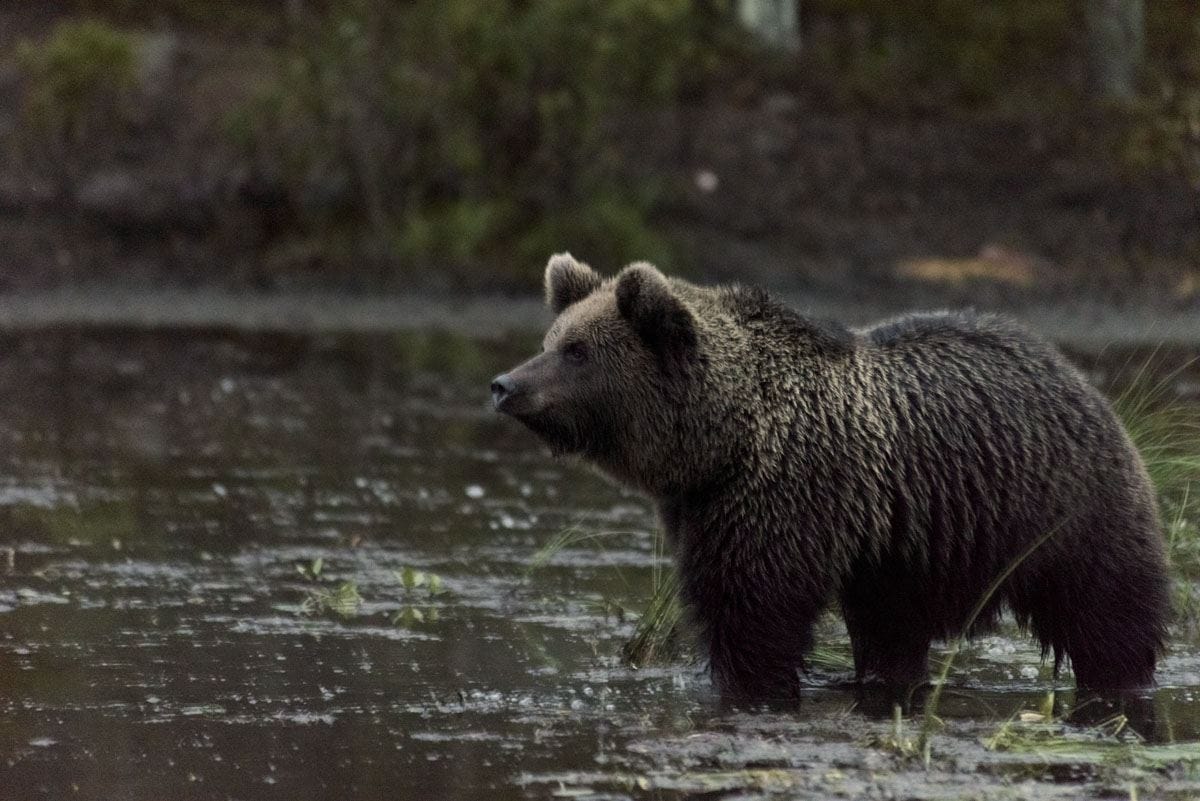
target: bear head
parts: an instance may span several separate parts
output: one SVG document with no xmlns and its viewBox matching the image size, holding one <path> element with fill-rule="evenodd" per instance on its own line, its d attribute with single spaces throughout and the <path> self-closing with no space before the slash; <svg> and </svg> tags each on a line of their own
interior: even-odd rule
<svg viewBox="0 0 1200 801">
<path fill-rule="evenodd" d="M 542 353 L 494 379 L 491 387 L 496 410 L 514 417 L 535 433 L 557 454 L 576 454 L 593 462 L 618 479 L 653 492 L 677 473 L 680 450 L 687 443 L 687 414 L 699 375 L 700 330 L 697 319 L 669 280 L 649 263 L 634 263 L 607 280 L 566 253 L 550 258 L 544 277 L 546 303 L 556 318 L 544 337 Z"/>
</svg>

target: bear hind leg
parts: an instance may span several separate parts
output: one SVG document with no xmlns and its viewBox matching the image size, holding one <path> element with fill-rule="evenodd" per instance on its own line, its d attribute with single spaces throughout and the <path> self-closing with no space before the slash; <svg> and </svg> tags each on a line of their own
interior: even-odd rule
<svg viewBox="0 0 1200 801">
<path fill-rule="evenodd" d="M 1018 620 L 1026 621 L 1043 646 L 1044 651 L 1054 655 L 1055 674 L 1064 654 L 1068 658 L 1078 686 L 1092 690 L 1124 690 L 1145 688 L 1152 685 L 1157 658 L 1166 637 L 1166 620 L 1169 608 L 1165 582 L 1149 580 L 1142 592 L 1120 591 L 1112 593 L 1092 592 L 1092 586 L 1114 586 L 1113 582 L 1062 586 L 1047 582 L 1032 599 L 1012 599 Z"/>
</svg>

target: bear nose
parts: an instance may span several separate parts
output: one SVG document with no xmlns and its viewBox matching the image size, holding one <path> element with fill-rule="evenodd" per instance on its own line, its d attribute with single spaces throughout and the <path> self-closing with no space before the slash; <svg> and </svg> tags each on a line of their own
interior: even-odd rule
<svg viewBox="0 0 1200 801">
<path fill-rule="evenodd" d="M 498 410 L 506 398 L 508 398 L 515 390 L 516 386 L 515 382 L 509 374 L 501 374 L 494 379 L 491 384 L 491 390 L 494 408 Z"/>
</svg>

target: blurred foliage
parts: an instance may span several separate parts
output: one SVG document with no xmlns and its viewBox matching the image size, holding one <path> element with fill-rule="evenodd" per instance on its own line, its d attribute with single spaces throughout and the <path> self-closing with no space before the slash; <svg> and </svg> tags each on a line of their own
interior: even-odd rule
<svg viewBox="0 0 1200 801">
<path fill-rule="evenodd" d="M 57 173 L 72 161 L 71 156 L 85 148 L 92 157 L 98 155 L 99 134 L 120 130 L 127 116 L 132 92 L 136 84 L 136 41 L 133 36 L 99 21 L 68 19 L 58 24 L 42 42 L 23 42 L 17 49 L 17 59 L 27 81 L 23 113 L 26 149 L 56 166 Z"/>
<path fill-rule="evenodd" d="M 94 17 L 100 17 L 119 24 L 137 26 L 168 21 L 189 26 L 218 27 L 224 30 L 234 30 L 240 27 L 261 30 L 268 28 L 273 18 L 281 13 L 278 3 L 267 0 L 241 0 L 234 2 L 226 0 L 133 0 L 74 0 L 73 5 L 78 14 Z"/>
<path fill-rule="evenodd" d="M 999 0 L 983 4 L 969 0 L 915 0 L 900 4 L 887 0 L 806 0 L 803 23 L 810 67 L 828 78 L 828 88 L 838 100 L 888 109 L 918 110 L 993 103 L 1016 94 L 1026 94 L 1042 104 L 1083 88 L 1084 6 L 1083 1 Z M 1146 4 L 1147 82 L 1164 79 L 1196 81 L 1200 51 L 1200 10 L 1192 0 L 1162 0 Z"/>
<path fill-rule="evenodd" d="M 932 0 L 806 0 L 801 4 L 802 53 L 769 54 L 750 48 L 732 13 L 732 0 L 557 0 L 298 0 L 294 2 L 202 0 L 72 0 L 46 37 L 20 45 L 15 58 L 24 80 L 20 152 L 68 193 L 83 170 L 123 155 L 145 112 L 139 78 L 145 27 L 253 39 L 255 54 L 270 53 L 272 69 L 244 77 L 254 96 L 225 117 L 227 140 L 249 158 L 252 190 L 263 210 L 254 259 L 266 276 L 319 271 L 323 278 L 389 289 L 416 277 L 430 288 L 472 289 L 536 284 L 547 253 L 570 248 L 607 271 L 634 259 L 650 259 L 678 272 L 681 252 L 664 234 L 665 209 L 681 186 L 667 147 L 638 140 L 650 131 L 679 131 L 678 153 L 689 151 L 688 132 L 667 121 L 684 103 L 714 93 L 737 106 L 781 87 L 814 105 L 848 113 L 934 115 L 1011 112 L 1103 169 L 1118 165 L 1117 181 L 1172 173 L 1200 187 L 1200 7 L 1192 0 L 1146 3 L 1147 58 L 1139 101 L 1116 109 L 1092 102 L 1083 83 L 1083 2 Z M 170 106 L 189 94 L 158 93 L 159 120 L 207 119 Z"/>
<path fill-rule="evenodd" d="M 475 268 L 487 284 L 485 268 L 501 270 L 500 282 L 537 278 L 547 254 L 570 246 L 600 264 L 615 265 L 640 257 L 670 262 L 670 248 L 651 223 L 663 187 L 628 170 L 615 145 L 624 112 L 666 107 L 716 65 L 728 29 L 721 4 L 696 0 L 528 3 L 518 0 L 423 0 L 401 4 L 375 0 L 339 0 L 325 12 L 298 19 L 278 73 L 254 105 L 231 118 L 230 131 L 285 188 L 290 201 L 309 229 L 333 231 L 346 221 L 366 219 L 367 232 L 349 258 L 429 270 L 452 266 Z"/>
<path fill-rule="evenodd" d="M 831 89 L 845 101 L 892 108 L 926 108 L 954 103 L 978 104 L 990 101 L 1022 78 L 1046 87 L 1062 80 L 1053 70 L 1079 39 L 1072 4 L 1034 0 L 1000 0 L 983 4 L 969 0 L 915 0 L 899 4 L 888 0 L 808 0 L 803 7 L 810 23 L 811 60 L 836 80 Z M 824 30 L 812 31 L 813 21 Z"/>
<path fill-rule="evenodd" d="M 1033 112 L 1082 107 L 1081 4 L 1017 0 L 980 4 L 964 0 L 812 0 L 803 5 L 804 55 L 749 57 L 726 2 L 691 0 L 531 3 L 520 0 L 412 0 L 331 0 L 289 16 L 291 29 L 279 69 L 252 105 L 230 118 L 229 130 L 284 193 L 320 261 L 346 274 L 370 275 L 378 286 L 401 284 L 409 273 L 444 276 L 448 289 L 535 283 L 547 253 L 569 248 L 608 268 L 642 257 L 675 269 L 673 248 L 654 221 L 671 188 L 657 174 L 631 167 L 631 116 L 668 112 L 682 99 L 738 82 L 740 68 L 754 64 L 759 75 L 788 74 L 787 83 L 815 85 L 838 106 L 908 113 L 1018 105 Z M 1146 107 L 1120 110 L 1115 156 L 1134 169 L 1196 169 L 1197 82 L 1184 66 L 1198 54 L 1195 10 L 1179 1 L 1150 7 Z"/>
<path fill-rule="evenodd" d="M 1122 131 L 1118 145 L 1118 155 L 1123 165 L 1134 175 L 1166 172 L 1185 176 L 1193 188 L 1200 189 L 1200 84 L 1179 84 L 1163 80 L 1157 93 L 1141 99 L 1129 112 L 1128 122 Z"/>
<path fill-rule="evenodd" d="M 1129 110 L 1129 122 L 1120 141 L 1120 155 L 1124 164 L 1136 173 L 1164 171 L 1184 175 L 1193 187 L 1200 188 L 1200 7 L 1190 0 L 1161 0 L 1147 5 L 1147 37 L 1150 42 L 1145 91 L 1141 100 Z"/>
<path fill-rule="evenodd" d="M 820 87 L 827 99 L 842 107 L 904 113 L 945 113 L 963 109 L 1005 109 L 1083 121 L 1078 131 L 1082 141 L 1099 137 L 1114 162 L 1132 178 L 1163 173 L 1183 176 L 1194 186 L 1200 186 L 1200 7 L 1192 0 L 1164 0 L 1146 4 L 1146 56 L 1138 101 L 1121 106 L 1108 105 L 1087 94 L 1084 70 L 1083 2 L 1048 3 L 1041 0 L 998 0 L 986 4 L 962 0 L 916 0 L 904 4 L 880 0 L 809 0 L 804 4 L 807 72 L 804 79 Z"/>
</svg>

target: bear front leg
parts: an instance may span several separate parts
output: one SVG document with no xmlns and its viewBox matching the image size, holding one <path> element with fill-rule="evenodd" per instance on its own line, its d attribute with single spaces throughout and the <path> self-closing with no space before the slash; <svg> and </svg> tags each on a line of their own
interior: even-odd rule
<svg viewBox="0 0 1200 801">
<path fill-rule="evenodd" d="M 713 679 L 723 701 L 737 703 L 788 703 L 798 701 L 801 685 L 800 673 L 804 668 L 804 656 L 812 641 L 812 622 L 801 624 L 794 623 L 777 631 L 764 631 L 760 626 L 723 626 L 709 629 L 707 640 L 709 664 Z"/>
</svg>

